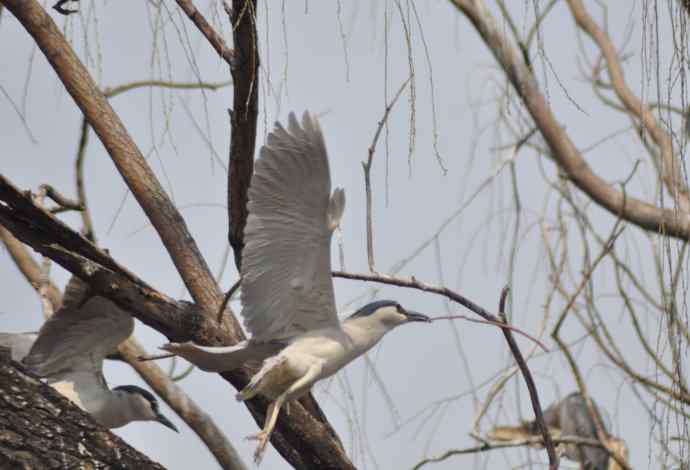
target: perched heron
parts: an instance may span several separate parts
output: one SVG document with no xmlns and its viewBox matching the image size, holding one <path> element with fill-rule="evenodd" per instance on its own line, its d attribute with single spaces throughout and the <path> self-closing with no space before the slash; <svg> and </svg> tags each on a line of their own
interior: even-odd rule
<svg viewBox="0 0 690 470">
<path fill-rule="evenodd" d="M 160 413 L 157 400 L 150 392 L 137 386 L 127 385 L 109 389 L 102 373 L 103 362 L 106 356 L 114 352 L 119 344 L 130 336 L 134 327 L 134 319 L 110 301 L 100 296 L 88 296 L 84 283 L 74 276 L 68 284 L 61 308 L 45 322 L 37 335 L 32 333 L 0 333 L 0 343 L 10 348 L 13 359 L 22 361 L 32 372 L 46 379 L 47 383 L 78 406 L 92 415 L 94 419 L 104 427 L 115 428 L 123 426 L 133 421 L 156 421 L 177 432 L 176 427 Z"/>
<path fill-rule="evenodd" d="M 579 392 L 572 392 L 561 400 L 550 405 L 543 413 L 544 423 L 553 437 L 573 437 L 598 440 L 595 421 L 590 413 L 584 396 Z M 582 468 L 590 470 L 620 470 L 621 468 L 614 458 L 610 458 L 606 450 L 598 446 L 577 445 L 572 443 L 566 443 L 559 446 L 562 455 L 568 459 L 580 463 Z M 536 421 L 530 421 L 517 426 L 498 426 L 487 434 L 490 440 L 505 441 L 520 440 L 533 436 L 541 435 Z M 608 434 L 605 423 L 596 404 L 592 402 L 598 421 L 602 424 L 606 443 L 609 449 L 613 450 L 624 460 L 628 460 L 628 450 L 624 441 Z"/>
<path fill-rule="evenodd" d="M 248 212 L 241 269 L 241 295 L 244 323 L 252 338 L 231 347 L 201 347 L 190 342 L 166 344 L 163 349 L 181 356 L 206 371 L 226 371 L 240 367 L 251 361 L 264 363 L 246 387 L 236 395 L 241 402 L 261 393 L 271 400 L 263 430 L 250 438 L 259 440 L 254 459 L 260 461 L 283 404 L 307 394 L 315 382 L 332 375 L 376 344 L 388 332 L 400 325 L 413 322 L 430 322 L 429 317 L 406 309 L 395 301 L 381 300 L 367 304 L 342 322 L 338 320 L 331 275 L 330 244 L 332 233 L 339 224 L 346 204 L 343 189 L 336 189 L 332 194 L 327 153 L 323 135 L 316 119 L 305 113 L 301 125 L 291 112 L 287 130 L 278 123 L 259 153 L 249 191 Z"/>
</svg>

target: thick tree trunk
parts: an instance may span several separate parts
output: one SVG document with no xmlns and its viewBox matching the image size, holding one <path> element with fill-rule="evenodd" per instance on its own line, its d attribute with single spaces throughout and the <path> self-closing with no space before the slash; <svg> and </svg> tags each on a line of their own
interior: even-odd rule
<svg viewBox="0 0 690 470">
<path fill-rule="evenodd" d="M 95 423 L 90 416 L 48 386 L 28 374 L 16 363 L 10 361 L 7 350 L 0 350 L 0 470 L 23 469 L 37 470 L 74 468 L 87 469 L 163 469 L 163 467 L 131 447 L 118 437 Z"/>
</svg>

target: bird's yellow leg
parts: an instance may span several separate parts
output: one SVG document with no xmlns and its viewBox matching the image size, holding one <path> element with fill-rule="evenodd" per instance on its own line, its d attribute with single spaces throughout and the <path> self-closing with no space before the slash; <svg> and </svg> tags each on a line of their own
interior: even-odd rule
<svg viewBox="0 0 690 470">
<path fill-rule="evenodd" d="M 306 374 L 296 381 L 282 394 L 275 399 L 270 405 L 267 411 L 266 421 L 263 430 L 253 436 L 249 436 L 248 439 L 259 441 L 254 456 L 255 463 L 260 463 L 271 434 L 276 424 L 279 412 L 281 407 L 287 398 L 304 387 L 309 387 L 318 379 L 322 369 L 321 364 L 315 364 L 310 367 Z"/>
<path fill-rule="evenodd" d="M 283 394 L 270 404 L 267 411 L 265 424 L 263 430 L 256 434 L 257 435 L 248 436 L 247 439 L 252 440 L 258 440 L 257 448 L 256 448 L 254 456 L 255 463 L 259 464 L 262 458 L 277 420 L 281 406 L 285 399 L 285 395 Z"/>
</svg>

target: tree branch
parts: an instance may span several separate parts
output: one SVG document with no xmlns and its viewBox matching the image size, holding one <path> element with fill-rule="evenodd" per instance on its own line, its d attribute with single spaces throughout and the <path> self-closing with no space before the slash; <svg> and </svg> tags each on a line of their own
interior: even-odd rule
<svg viewBox="0 0 690 470">
<path fill-rule="evenodd" d="M 202 315 L 213 315 L 221 301 L 220 292 L 208 267 L 190 233 L 183 218 L 161 186 L 155 175 L 131 138 L 123 124 L 51 18 L 36 0 L 2 0 L 3 4 L 10 10 L 31 35 L 84 115 L 88 123 L 98 136 L 132 193 L 158 233 L 191 295 L 200 306 Z M 230 315 L 226 326 L 238 340 L 243 336 L 239 323 Z"/>
<path fill-rule="evenodd" d="M 191 0 L 176 0 L 178 5 L 206 38 L 220 57 L 230 65 L 233 59 L 234 52 L 226 44 L 222 36 L 212 27 L 201 13 L 197 9 Z"/>
<path fill-rule="evenodd" d="M 474 454 L 489 451 L 509 448 L 545 445 L 542 436 L 535 436 L 535 437 L 505 442 L 497 442 L 487 441 L 480 445 L 462 449 L 451 449 L 438 456 L 426 458 L 418 462 L 412 469 L 417 470 L 428 464 L 441 462 L 451 457 L 458 455 Z M 610 452 L 602 443 L 595 439 L 590 439 L 574 436 L 560 436 L 558 437 L 552 437 L 552 442 L 557 445 L 562 444 L 570 444 L 583 445 L 602 448 Z"/>
<path fill-rule="evenodd" d="M 233 249 L 236 267 L 240 270 L 244 240 L 244 229 L 247 217 L 248 190 L 253 172 L 258 112 L 258 77 L 259 57 L 257 35 L 255 20 L 256 14 L 256 0 L 232 0 L 232 9 L 224 2 L 233 30 L 233 35 L 237 60 L 230 69 L 233 78 L 234 88 L 232 110 L 230 110 L 231 134 L 228 171 L 228 186 L 227 191 L 229 228 L 228 239 Z"/>
<path fill-rule="evenodd" d="M 478 6 L 478 2 L 467 0 L 451 0 L 452 4 L 468 18 L 482 38 L 510 81 L 549 146 L 553 160 L 574 184 L 598 204 L 613 214 L 646 230 L 663 233 L 670 236 L 690 241 L 690 214 L 672 209 L 660 208 L 625 194 L 594 173 L 554 115 L 546 99 L 539 89 L 537 81 L 522 56 L 505 36 L 488 10 Z"/>
</svg>

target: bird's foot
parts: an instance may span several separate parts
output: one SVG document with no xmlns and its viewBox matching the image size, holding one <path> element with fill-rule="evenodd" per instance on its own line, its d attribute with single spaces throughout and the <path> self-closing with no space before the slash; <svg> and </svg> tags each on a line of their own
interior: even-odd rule
<svg viewBox="0 0 690 470">
<path fill-rule="evenodd" d="M 254 455 L 254 462 L 258 465 L 261 461 L 265 452 L 266 447 L 269 441 L 271 433 L 263 430 L 258 433 L 254 435 L 247 436 L 246 439 L 249 440 L 255 440 L 259 441 L 256 449 Z"/>
</svg>

